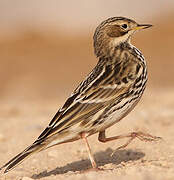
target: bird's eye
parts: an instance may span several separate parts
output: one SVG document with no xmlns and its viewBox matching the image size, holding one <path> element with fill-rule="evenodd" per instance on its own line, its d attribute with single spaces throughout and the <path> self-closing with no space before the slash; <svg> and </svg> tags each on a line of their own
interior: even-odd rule
<svg viewBox="0 0 174 180">
<path fill-rule="evenodd" d="M 125 29 L 128 27 L 127 24 L 122 24 L 121 27 Z"/>
</svg>

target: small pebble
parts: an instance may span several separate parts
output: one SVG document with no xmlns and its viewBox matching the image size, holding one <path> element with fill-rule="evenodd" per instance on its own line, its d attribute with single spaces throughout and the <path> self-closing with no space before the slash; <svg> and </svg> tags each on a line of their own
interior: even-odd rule
<svg viewBox="0 0 174 180">
<path fill-rule="evenodd" d="M 55 158 L 58 157 L 58 152 L 55 150 L 51 150 L 53 151 L 48 152 L 48 156 L 51 157 Z"/>
</svg>

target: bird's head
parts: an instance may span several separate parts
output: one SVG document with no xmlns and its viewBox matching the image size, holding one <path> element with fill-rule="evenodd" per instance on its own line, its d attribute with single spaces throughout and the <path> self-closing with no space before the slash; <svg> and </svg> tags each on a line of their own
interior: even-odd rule
<svg viewBox="0 0 174 180">
<path fill-rule="evenodd" d="M 131 35 L 133 35 L 136 31 L 147 28 L 151 27 L 153 25 L 147 24 L 139 24 L 137 23 L 133 20 L 123 17 L 113 17 L 104 21 L 97 27 L 93 37 L 94 41 L 94 47 L 95 53 L 97 56 L 105 56 L 109 55 L 110 51 L 121 43 L 128 42 L 129 44 Z"/>
</svg>

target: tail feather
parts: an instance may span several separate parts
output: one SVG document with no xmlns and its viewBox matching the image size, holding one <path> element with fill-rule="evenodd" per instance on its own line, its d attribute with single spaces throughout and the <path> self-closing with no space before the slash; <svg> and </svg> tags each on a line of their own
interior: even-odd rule
<svg viewBox="0 0 174 180">
<path fill-rule="evenodd" d="M 5 171 L 3 172 L 6 173 L 14 168 L 21 163 L 22 163 L 25 158 L 30 157 L 28 156 L 32 153 L 30 152 L 28 152 L 24 154 L 19 154 L 21 155 L 16 158 L 17 159 L 12 158 L 14 159 L 11 163 L 7 163 L 7 165 L 2 168 L 6 167 Z"/>
<path fill-rule="evenodd" d="M 43 150 L 45 146 L 45 145 L 38 143 L 40 144 L 36 143 L 38 144 L 33 144 L 27 148 L 22 152 L 18 154 L 18 155 L 13 158 L 3 166 L 0 169 L 0 170 L 4 168 L 6 168 L 4 172 L 5 173 L 6 173 L 14 168 L 20 164 L 26 159 L 31 156 L 31 155 L 35 153 Z"/>
</svg>

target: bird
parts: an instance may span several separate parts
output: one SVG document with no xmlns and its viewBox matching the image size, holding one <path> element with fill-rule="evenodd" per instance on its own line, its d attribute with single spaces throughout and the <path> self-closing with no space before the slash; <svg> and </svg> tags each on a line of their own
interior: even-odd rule
<svg viewBox="0 0 174 180">
<path fill-rule="evenodd" d="M 133 139 L 138 138 L 143 141 L 155 141 L 160 138 L 150 134 L 139 131 L 111 137 L 106 137 L 106 129 L 117 123 L 130 113 L 140 100 L 146 87 L 147 77 L 147 67 L 145 59 L 141 51 L 131 44 L 131 37 L 138 31 L 151 27 L 153 25 L 147 24 L 139 24 L 133 20 L 125 17 L 110 17 L 99 24 L 94 33 L 93 40 L 94 52 L 98 61 L 93 69 L 81 83 L 77 87 L 66 100 L 63 106 L 59 108 L 57 112 L 48 125 L 34 142 L 23 151 L 13 158 L 11 160 L 1 167 L 1 170 L 5 168 L 4 173 L 8 172 L 14 168 L 36 152 L 40 152 L 53 146 L 61 144 L 75 141 L 80 139 L 84 140 L 92 167 L 94 169 L 99 169 L 92 152 L 87 138 L 92 135 L 98 133 L 98 140 L 103 143 L 124 138 L 128 138 L 128 141 L 123 145 L 117 148 L 118 149 L 125 148 Z"/>
</svg>

